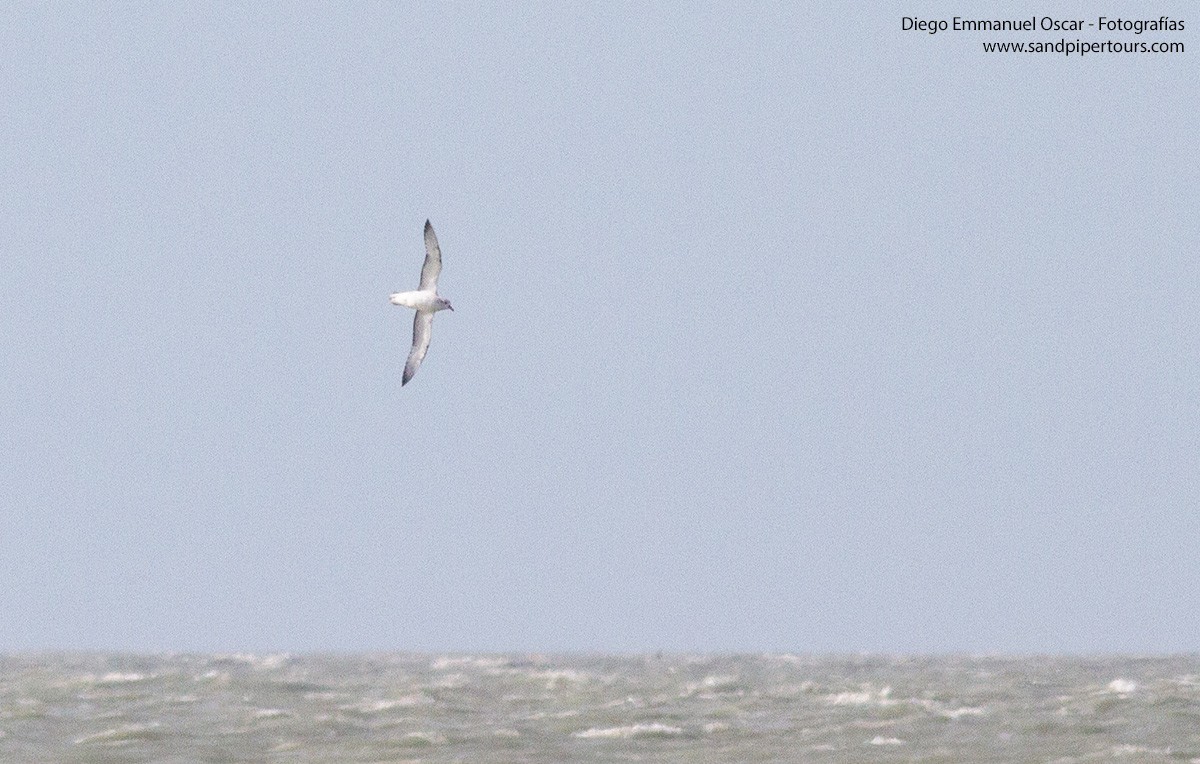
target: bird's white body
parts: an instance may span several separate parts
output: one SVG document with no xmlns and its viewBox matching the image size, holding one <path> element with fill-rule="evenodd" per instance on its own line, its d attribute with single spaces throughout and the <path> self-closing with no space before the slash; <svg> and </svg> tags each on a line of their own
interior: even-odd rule
<svg viewBox="0 0 1200 764">
<path fill-rule="evenodd" d="M 389 296 L 391 304 L 410 308 L 420 311 L 436 312 L 447 307 L 445 300 L 437 295 L 435 291 L 429 290 L 416 290 L 396 293 Z"/>
</svg>

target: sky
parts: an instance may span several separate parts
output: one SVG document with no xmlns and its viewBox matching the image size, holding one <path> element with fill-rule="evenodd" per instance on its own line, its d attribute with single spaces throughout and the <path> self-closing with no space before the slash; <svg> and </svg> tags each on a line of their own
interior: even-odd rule
<svg viewBox="0 0 1200 764">
<path fill-rule="evenodd" d="M 1165 2 L 1137 15 L 1185 19 L 1183 32 L 903 32 L 902 17 L 951 18 L 944 5 L 904 4 L 514 3 L 15 3 L 0 11 L 0 402 L 0 650 L 395 651 L 1156 653 L 1200 650 L 1200 246 L 1195 6 Z M 400 385 L 413 316 L 386 299 L 419 281 L 424 220 L 434 224 L 444 253 L 440 290 L 457 308 L 437 315 L 430 352 L 412 383 Z M 1183 41 L 1183 54 L 985 54 L 982 41 Z M 1097 19 L 1104 3 L 1008 4 L 1001 15 Z"/>
</svg>

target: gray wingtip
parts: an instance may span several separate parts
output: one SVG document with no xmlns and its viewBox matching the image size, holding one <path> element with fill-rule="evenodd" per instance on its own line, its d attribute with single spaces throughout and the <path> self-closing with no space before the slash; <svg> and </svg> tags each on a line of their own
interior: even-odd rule
<svg viewBox="0 0 1200 764">
<path fill-rule="evenodd" d="M 427 233 L 432 230 L 432 228 L 431 223 L 429 219 L 426 219 L 424 227 L 424 231 Z"/>
</svg>

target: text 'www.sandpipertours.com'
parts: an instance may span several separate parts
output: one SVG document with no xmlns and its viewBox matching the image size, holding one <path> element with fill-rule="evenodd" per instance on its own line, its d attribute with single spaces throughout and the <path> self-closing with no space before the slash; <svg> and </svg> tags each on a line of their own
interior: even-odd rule
<svg viewBox="0 0 1200 764">
<path fill-rule="evenodd" d="M 1054 42 L 982 42 L 984 53 L 1051 53 L 1065 55 L 1109 54 L 1132 53 L 1185 53 L 1184 42 L 1161 42 L 1149 43 L 1137 41 L 1129 42 L 1111 41 L 1095 42 L 1078 40 L 1069 41 L 1064 38 Z"/>
</svg>

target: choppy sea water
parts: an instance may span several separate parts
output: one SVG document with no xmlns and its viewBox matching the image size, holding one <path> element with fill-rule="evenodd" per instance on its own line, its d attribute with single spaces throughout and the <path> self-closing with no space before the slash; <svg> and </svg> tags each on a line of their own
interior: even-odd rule
<svg viewBox="0 0 1200 764">
<path fill-rule="evenodd" d="M 741 656 L 345 655 L 212 655 L 24 654 L 0 656 L 0 762 L 159 762 L 580 762 L 1192 762 L 1200 764 L 1200 656 L 1079 658 L 941 657 L 745 655 Z"/>
</svg>

